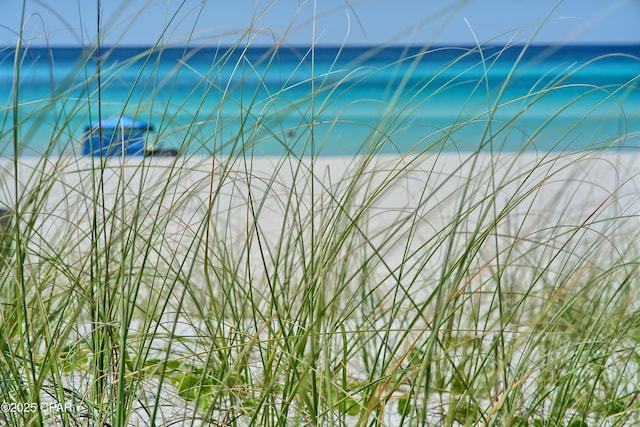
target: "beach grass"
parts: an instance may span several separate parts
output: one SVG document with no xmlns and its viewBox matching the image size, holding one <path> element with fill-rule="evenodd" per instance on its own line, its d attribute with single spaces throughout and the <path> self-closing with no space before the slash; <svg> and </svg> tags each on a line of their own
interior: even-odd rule
<svg viewBox="0 0 640 427">
<path fill-rule="evenodd" d="M 205 426 L 326 426 L 465 425 L 518 426 L 617 426 L 638 424 L 640 316 L 634 296 L 639 278 L 637 154 L 606 149 L 620 141 L 593 141 L 601 149 L 503 152 L 501 143 L 517 124 L 517 115 L 507 123 L 492 118 L 507 99 L 491 98 L 482 117 L 456 120 L 450 128 L 437 130 L 436 142 L 402 155 L 379 154 L 406 127 L 404 105 L 390 105 L 355 157 L 324 157 L 321 127 L 333 125 L 315 120 L 342 86 L 323 75 L 316 76 L 309 99 L 285 112 L 300 111 L 300 124 L 291 130 L 274 118 L 264 126 L 258 94 L 237 109 L 242 132 L 230 140 L 200 133 L 198 120 L 179 130 L 181 154 L 189 143 L 228 147 L 229 155 L 211 157 L 184 155 L 173 158 L 108 158 L 63 155 L 21 156 L 24 133 L 20 87 L 21 50 L 16 50 L 13 104 L 6 108 L 2 133 L 13 143 L 13 155 L 0 160 L 0 193 L 8 213 L 0 223 L 0 380 L 1 423 L 11 426 Z M 92 119 L 100 117 L 100 91 L 91 87 L 119 71 L 98 69 L 87 77 L 87 99 L 69 99 L 51 137 L 51 153 L 69 142 L 68 117 L 88 111 Z M 486 124 L 474 150 L 457 154 L 444 150 L 462 128 L 481 120 Z M 277 140 L 289 154 L 272 157 L 255 155 L 263 139 Z M 524 101 L 534 104 L 563 85 L 555 81 L 548 87 L 533 89 Z M 203 81 L 216 81 L 215 72 L 232 57 L 223 55 Z M 159 105 L 127 105 L 123 108 L 144 115 Z M 160 122 L 155 142 L 176 136 Z M 242 50 L 253 34 L 250 28 L 233 48 Z M 276 60 L 276 49 L 265 53 L 263 70 Z M 238 73 L 255 73 L 258 68 L 238 63 Z M 488 57 L 478 65 L 488 71 L 496 58 Z M 556 146 L 566 147 L 568 135 L 559 134 Z M 160 42 L 148 54 L 163 53 Z M 167 108 L 162 120 L 175 121 Z M 178 85 L 178 75 L 163 84 Z M 58 101 L 71 92 L 53 93 Z"/>
</svg>

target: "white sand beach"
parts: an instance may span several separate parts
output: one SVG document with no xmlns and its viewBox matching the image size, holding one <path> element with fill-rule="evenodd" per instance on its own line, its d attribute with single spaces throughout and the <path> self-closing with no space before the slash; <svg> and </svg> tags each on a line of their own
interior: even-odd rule
<svg viewBox="0 0 640 427">
<path fill-rule="evenodd" d="M 174 305 L 159 314 L 164 332 L 178 319 L 176 334 L 199 337 L 201 324 L 187 315 L 208 298 L 227 298 L 214 284 L 230 274 L 236 286 L 255 291 L 254 307 L 269 307 L 269 300 L 277 297 L 294 309 L 301 304 L 303 287 L 278 282 L 279 271 L 287 269 L 287 280 L 302 279 L 309 257 L 319 263 L 327 297 L 340 295 L 335 305 L 348 307 L 366 278 L 375 284 L 359 305 L 369 298 L 384 316 L 394 303 L 402 306 L 394 320 L 366 319 L 376 325 L 406 327 L 405 320 L 415 315 L 423 320 L 412 324 L 413 332 L 386 337 L 386 346 L 403 339 L 407 350 L 420 341 L 440 308 L 427 302 L 443 277 L 454 278 L 442 270 L 455 265 L 448 257 L 466 251 L 474 253 L 463 275 L 452 285 L 450 299 L 467 290 L 478 299 L 477 309 L 489 321 L 495 308 L 483 295 L 499 262 L 504 281 L 517 293 L 520 282 L 533 296 L 534 276 L 554 276 L 553 283 L 565 282 L 568 288 L 580 285 L 578 271 L 614 266 L 629 248 L 637 247 L 640 214 L 640 155 L 619 153 L 466 155 L 444 154 L 418 157 L 322 158 L 298 160 L 293 158 L 216 159 L 212 158 L 111 158 L 102 167 L 96 158 L 20 158 L 16 184 L 13 163 L 6 159 L 0 163 L 0 201 L 8 208 L 19 206 L 22 232 L 26 243 L 25 274 L 38 278 L 51 257 L 67 266 L 43 278 L 62 290 L 74 280 L 88 281 L 92 247 L 109 247 L 114 269 L 133 275 L 141 274 L 147 287 L 136 291 L 138 307 L 166 298 L 166 293 L 175 292 Z M 177 345 L 171 350 L 180 361 L 206 351 L 206 341 L 192 347 Z M 185 300 L 165 281 L 183 277 L 191 283 L 191 296 Z M 165 422 L 184 416 L 193 408 L 166 403 Z M 367 378 L 362 366 L 350 366 L 350 376 Z M 275 328 L 279 321 L 263 312 L 265 325 Z M 360 314 L 353 312 L 353 330 L 362 330 Z M 399 415 L 390 412 L 386 425 L 399 425 Z M 540 309 L 533 304 L 521 308 L 522 316 Z M 245 333 L 264 335 L 259 323 Z M 160 338 L 155 350 L 161 356 L 165 345 Z M 78 335 L 89 334 L 89 327 L 77 326 Z M 352 266 L 355 271 L 345 271 L 342 265 Z M 395 299 L 399 292 L 410 297 Z"/>
<path fill-rule="evenodd" d="M 640 217 L 640 177 L 637 169 L 640 155 L 614 153 L 549 155 L 529 153 L 491 157 L 448 154 L 421 157 L 323 158 L 298 160 L 293 158 L 220 159 L 206 158 L 110 158 L 101 170 L 99 160 L 85 157 L 48 159 L 20 158 L 16 198 L 12 164 L 6 160 L 0 165 L 2 180 L 0 199 L 6 207 L 20 206 L 27 248 L 27 265 L 32 265 L 36 275 L 39 263 L 54 253 L 80 272 L 87 267 L 93 232 L 99 246 L 115 244 L 134 267 L 143 263 L 158 270 L 191 268 L 191 280 L 203 280 L 204 256 L 209 256 L 209 266 L 215 267 L 222 252 L 237 266 L 239 280 L 260 289 L 286 245 L 322 246 L 322 240 L 335 243 L 336 235 L 349 232 L 353 240 L 340 256 L 341 260 L 366 260 L 378 282 L 389 283 L 386 292 L 398 285 L 398 270 L 402 265 L 404 277 L 411 277 L 411 291 L 429 295 L 432 283 L 441 270 L 444 254 L 457 244 L 462 251 L 473 239 L 483 238 L 476 268 L 485 272 L 502 256 L 551 260 L 564 245 L 587 251 L 595 240 L 608 242 L 598 250 L 611 250 L 608 254 L 583 254 L 592 257 L 607 257 L 635 243 Z M 302 248 L 288 254 L 299 259 L 286 261 L 300 264 L 307 255 Z M 131 243 L 127 236 L 133 233 L 140 242 Z M 457 235 L 444 245 L 442 236 Z"/>
<path fill-rule="evenodd" d="M 264 244 L 275 245 L 288 234 L 309 232 L 313 216 L 316 230 L 331 225 L 337 212 L 358 214 L 357 221 L 367 226 L 361 232 L 373 242 L 388 242 L 391 234 L 396 241 L 386 247 L 385 258 L 389 264 L 407 250 L 405 243 L 419 247 L 436 231 L 451 225 L 457 213 L 465 212 L 458 220 L 462 229 L 470 233 L 478 224 L 487 226 L 499 218 L 498 234 L 510 237 L 532 235 L 561 226 L 582 226 L 594 233 L 602 231 L 613 244 L 630 237 L 629 231 L 635 230 L 640 206 L 639 154 L 612 153 L 547 155 L 527 153 L 514 154 L 466 156 L 462 154 L 442 154 L 417 158 L 393 156 L 362 158 L 319 157 L 313 160 L 288 158 L 217 159 L 205 157 L 181 158 L 114 158 L 107 160 L 101 172 L 99 160 L 86 157 L 44 159 L 27 157 L 19 159 L 18 196 L 15 192 L 13 164 L 7 158 L 0 163 L 0 203 L 6 207 L 23 206 L 22 221 L 34 221 L 36 233 L 31 241 L 40 250 L 65 244 L 66 239 L 80 242 L 88 236 L 95 213 L 99 224 L 104 223 L 111 233 L 117 233 L 116 227 L 146 229 L 166 240 L 158 245 L 170 253 L 205 237 L 207 227 L 230 248 L 245 248 L 248 235 L 258 230 Z M 400 237 L 410 225 L 402 222 L 418 213 L 420 221 L 404 239 Z M 629 216 L 612 230 L 607 219 Z"/>
</svg>

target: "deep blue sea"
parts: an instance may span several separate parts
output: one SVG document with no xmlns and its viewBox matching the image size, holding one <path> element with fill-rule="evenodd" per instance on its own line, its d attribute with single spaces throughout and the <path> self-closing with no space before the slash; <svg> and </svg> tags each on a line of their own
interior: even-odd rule
<svg viewBox="0 0 640 427">
<path fill-rule="evenodd" d="M 285 153 L 325 155 L 349 155 L 372 152 L 389 154 L 423 151 L 555 151 L 600 148 L 633 150 L 640 145 L 640 45 L 627 46 L 515 46 L 463 47 L 326 47 L 232 48 L 188 47 L 156 49 L 144 48 L 102 48 L 100 52 L 79 48 L 29 48 L 17 55 L 14 48 L 0 49 L 0 156 L 13 156 L 16 119 L 19 155 L 65 154 L 79 151 L 89 124 L 124 115 L 152 124 L 154 130 L 146 135 L 148 143 L 190 154 L 228 154 L 279 155 Z"/>
</svg>

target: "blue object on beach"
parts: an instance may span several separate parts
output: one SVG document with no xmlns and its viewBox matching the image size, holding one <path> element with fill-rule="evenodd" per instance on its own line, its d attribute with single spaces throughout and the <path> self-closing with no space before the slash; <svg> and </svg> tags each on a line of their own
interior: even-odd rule
<svg viewBox="0 0 640 427">
<path fill-rule="evenodd" d="M 83 154 L 103 157 L 118 156 L 141 156 L 145 154 L 145 133 L 153 130 L 153 126 L 145 122 L 136 120 L 126 116 L 121 116 L 99 122 L 95 122 L 85 128 L 86 135 L 82 149 Z"/>
</svg>

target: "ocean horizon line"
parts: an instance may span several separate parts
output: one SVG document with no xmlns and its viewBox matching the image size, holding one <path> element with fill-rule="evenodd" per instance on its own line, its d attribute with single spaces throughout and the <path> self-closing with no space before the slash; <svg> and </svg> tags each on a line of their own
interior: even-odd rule
<svg viewBox="0 0 640 427">
<path fill-rule="evenodd" d="M 558 42 L 554 43 L 538 43 L 534 41 L 530 43 L 491 43 L 469 44 L 456 43 L 410 44 L 373 44 L 359 43 L 342 45 L 338 44 L 303 44 L 299 43 L 285 44 L 263 44 L 259 43 L 243 45 L 225 44 L 190 43 L 182 44 L 134 44 L 114 45 L 110 44 L 100 45 L 100 49 L 121 49 L 136 50 L 167 49 L 171 50 L 188 48 L 199 49 L 226 49 L 251 49 L 260 50 L 289 49 L 293 50 L 297 49 L 344 50 L 360 50 L 368 48 L 381 50 L 392 49 L 445 49 L 450 48 L 455 49 L 459 48 L 463 49 L 490 48 L 532 48 L 536 49 L 543 48 L 590 48 L 594 47 L 605 48 L 618 48 L 640 50 L 640 44 L 636 43 L 581 42 L 569 43 Z M 75 49 L 80 50 L 97 48 L 99 45 L 91 44 L 82 45 L 72 44 L 57 44 L 53 45 L 28 43 L 20 46 L 24 49 L 44 50 L 57 49 Z M 0 45 L 0 50 L 15 49 L 17 45 Z"/>
</svg>

